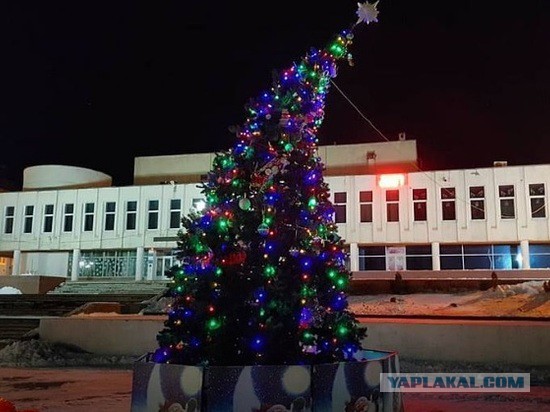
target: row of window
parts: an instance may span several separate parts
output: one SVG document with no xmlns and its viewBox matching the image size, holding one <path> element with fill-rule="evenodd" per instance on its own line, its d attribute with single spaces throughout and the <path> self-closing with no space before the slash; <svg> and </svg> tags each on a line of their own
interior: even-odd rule
<svg viewBox="0 0 550 412">
<path fill-rule="evenodd" d="M 78 265 L 78 272 L 79 276 L 88 277 L 127 277 L 134 276 L 136 270 L 137 256 L 135 250 L 109 250 L 105 251 L 82 251 Z M 72 263 L 73 255 L 70 253 L 68 269 L 72 267 Z"/>
<path fill-rule="evenodd" d="M 149 253 L 140 260 L 138 260 L 138 256 L 135 249 L 133 250 L 94 250 L 82 251 L 79 256 L 78 265 L 78 277 L 91 277 L 98 278 L 103 277 L 134 278 L 138 267 L 141 266 L 142 274 L 148 278 L 155 279 L 165 279 L 166 272 L 177 262 L 176 258 L 170 250 L 165 250 L 157 249 L 153 254 Z M 68 276 L 70 276 L 73 265 L 74 254 L 69 252 L 68 261 Z"/>
<path fill-rule="evenodd" d="M 522 267 L 522 257 L 519 244 L 478 245 L 472 244 L 464 245 L 440 245 L 439 260 L 441 270 L 498 269 L 518 269 Z M 389 271 L 408 270 L 433 270 L 431 245 L 415 245 L 413 246 L 372 246 L 359 248 L 359 270 L 365 271 L 374 270 Z M 529 244 L 529 262 L 531 268 L 550 268 L 550 244 Z"/>
<path fill-rule="evenodd" d="M 137 230 L 138 201 L 132 200 L 124 202 L 124 227 L 126 231 Z M 70 203 L 62 204 L 61 231 L 66 233 L 73 232 L 75 219 L 75 203 Z M 96 215 L 96 204 L 92 202 L 83 203 L 82 214 L 82 231 L 89 232 L 94 230 Z M 109 201 L 104 203 L 103 231 L 115 231 L 117 213 L 117 202 Z M 169 206 L 169 228 L 174 229 L 180 228 L 182 213 L 182 199 L 171 199 Z M 148 200 L 147 207 L 146 229 L 159 229 L 159 200 Z M 45 204 L 43 210 L 41 228 L 41 233 L 50 233 L 54 232 L 55 204 Z M 34 232 L 35 218 L 35 205 L 26 205 L 23 210 L 23 233 L 30 234 Z M 15 206 L 6 206 L 4 211 L 3 234 L 14 234 Z M 197 208 L 204 201 L 201 199 L 193 199 L 193 206 Z"/>
<path fill-rule="evenodd" d="M 515 207 L 515 194 L 513 185 L 500 185 L 499 189 L 500 215 L 502 219 L 512 219 L 516 218 Z M 544 184 L 529 184 L 531 214 L 533 218 L 546 218 L 545 197 L 545 189 Z M 485 219 L 485 188 L 481 186 L 471 186 L 469 190 L 471 220 L 480 220 Z M 456 220 L 456 191 L 454 187 L 441 188 L 441 200 L 442 220 L 447 221 Z M 413 215 L 414 221 L 427 221 L 427 189 L 423 188 L 412 189 Z M 385 190 L 386 210 L 387 222 L 399 222 L 399 206 L 400 194 L 399 190 Z M 373 191 L 359 191 L 360 222 L 367 223 L 373 221 Z M 346 223 L 347 192 L 335 192 L 333 201 L 335 212 L 335 223 Z M 136 230 L 137 226 L 138 201 L 125 201 L 125 230 Z M 115 201 L 105 203 L 104 212 L 103 231 L 114 231 L 117 212 L 117 205 Z M 93 231 L 96 215 L 96 204 L 92 202 L 84 203 L 83 212 L 83 232 Z M 147 204 L 147 229 L 159 229 L 159 200 L 149 200 Z M 179 228 L 182 214 L 182 199 L 171 199 L 170 203 L 169 216 L 169 228 Z M 63 204 L 62 227 L 62 232 L 72 232 L 75 213 L 75 207 L 74 203 Z M 55 204 L 45 204 L 43 212 L 42 233 L 53 233 L 55 210 Z M 24 208 L 23 233 L 29 234 L 33 232 L 35 213 L 35 205 L 26 205 Z M 14 229 L 15 211 L 15 206 L 6 206 L 4 213 L 4 234 L 12 234 Z M 195 206 L 203 200 L 194 198 L 193 205 Z"/>
<path fill-rule="evenodd" d="M 513 185 L 499 185 L 499 197 L 500 215 L 502 219 L 516 219 L 515 202 L 515 189 Z M 529 184 L 529 193 L 531 213 L 532 218 L 546 218 L 545 197 L 545 184 Z M 481 186 L 471 186 L 469 190 L 469 201 L 471 220 L 485 220 L 485 188 Z M 453 187 L 441 188 L 441 220 L 448 221 L 456 220 L 456 189 Z M 413 215 L 414 221 L 427 221 L 427 189 L 423 188 L 412 189 Z M 400 194 L 399 190 L 385 190 L 386 217 L 388 222 L 399 222 L 399 206 Z M 360 222 L 367 223 L 373 221 L 373 191 L 359 191 Z M 335 192 L 333 200 L 335 211 L 335 223 L 346 223 L 347 192 Z"/>
<path fill-rule="evenodd" d="M 445 270 L 473 270 L 477 269 L 494 270 L 501 270 L 520 269 L 522 265 L 522 257 L 519 244 L 457 244 L 449 245 L 441 244 L 439 248 L 440 269 Z M 432 270 L 432 245 L 410 245 L 408 246 L 367 246 L 359 247 L 359 271 L 379 271 Z M 131 277 L 135 275 L 136 265 L 140 264 L 147 270 L 148 257 L 144 257 L 143 262 L 137 262 L 137 255 L 135 250 L 100 250 L 98 251 L 83 251 L 80 256 L 79 265 L 79 276 L 94 277 Z M 529 255 L 530 267 L 536 269 L 550 268 L 550 244 L 531 243 L 529 247 Z M 162 252 L 156 258 L 156 273 L 152 275 L 159 279 L 174 263 L 174 257 L 167 250 L 165 256 Z M 71 268 L 73 257 L 70 253 L 68 267 Z"/>
</svg>

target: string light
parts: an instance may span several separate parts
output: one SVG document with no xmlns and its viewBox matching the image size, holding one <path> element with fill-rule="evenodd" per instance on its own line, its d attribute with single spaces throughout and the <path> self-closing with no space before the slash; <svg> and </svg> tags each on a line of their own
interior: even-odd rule
<svg viewBox="0 0 550 412">
<path fill-rule="evenodd" d="M 317 152 L 317 133 L 324 119 L 325 99 L 336 71 L 337 61 L 349 59 L 350 31 L 339 32 L 323 49 L 312 49 L 298 62 L 279 72 L 270 89 L 247 103 L 245 110 L 246 120 L 234 129 L 237 140 L 233 148 L 216 154 L 201 190 L 207 202 L 205 207 L 184 218 L 178 242 L 180 266 L 170 272 L 170 296 L 174 297 L 165 329 L 158 334 L 159 347 L 153 357 L 156 362 L 177 363 L 267 363 L 300 353 L 305 357 L 294 361 L 304 363 L 314 357 L 328 361 L 348 359 L 359 346 L 365 331 L 358 327 L 352 315 L 345 311 L 347 304 L 345 292 L 351 274 L 345 269 L 345 256 L 333 217 L 333 209 L 322 173 L 323 166 Z"/>
</svg>

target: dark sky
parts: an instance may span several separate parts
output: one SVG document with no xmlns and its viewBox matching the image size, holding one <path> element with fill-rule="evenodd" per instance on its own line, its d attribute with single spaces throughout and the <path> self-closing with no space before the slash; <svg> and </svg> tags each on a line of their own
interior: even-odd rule
<svg viewBox="0 0 550 412">
<path fill-rule="evenodd" d="M 142 2 L 130 1 L 16 1 L 3 3 L 0 7 L 0 140 L 1 144 L 0 173 L 20 184 L 24 167 L 39 164 L 62 164 L 89 167 L 112 175 L 115 185 L 131 185 L 134 157 L 139 156 L 217 151 L 231 147 L 235 138 L 227 128 L 245 121 L 243 104 L 271 86 L 271 70 L 288 68 L 311 48 L 323 47 L 332 36 L 356 21 L 356 0 L 264 2 L 191 0 Z M 423 170 L 491 166 L 494 160 L 507 160 L 509 165 L 550 163 L 550 0 L 534 0 L 510 2 L 491 0 L 434 1 L 380 0 L 379 22 L 358 27 L 351 50 L 356 64 L 352 67 L 343 62 L 334 81 L 345 94 L 391 141 L 402 131 L 416 140 Z M 385 140 L 364 120 L 334 86 L 327 97 L 325 120 L 319 135 L 320 144 L 376 142 Z"/>
</svg>

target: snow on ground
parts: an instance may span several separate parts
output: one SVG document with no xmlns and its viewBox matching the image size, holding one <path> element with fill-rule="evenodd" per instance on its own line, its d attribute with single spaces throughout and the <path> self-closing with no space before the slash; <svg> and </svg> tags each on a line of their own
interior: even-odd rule
<svg viewBox="0 0 550 412">
<path fill-rule="evenodd" d="M 37 338 L 12 341 L 0 350 L 0 369 L 5 367 L 28 368 L 91 368 L 114 369 L 131 369 L 134 363 L 140 359 L 136 356 L 121 356 L 92 354 L 72 345 L 46 342 Z M 491 364 L 444 361 L 434 361 L 410 359 L 400 358 L 401 371 L 413 373 L 420 372 L 426 373 L 445 372 L 449 373 L 470 372 L 498 373 L 503 372 L 518 372 L 531 373 L 532 383 L 550 385 L 550 368 L 521 365 Z"/>
<path fill-rule="evenodd" d="M 0 289 L 0 295 L 23 294 L 22 293 L 19 289 L 10 286 L 6 286 L 1 288 Z"/>
<path fill-rule="evenodd" d="M 124 412 L 130 410 L 132 379 L 132 367 L 137 358 L 124 356 L 100 355 L 88 353 L 75 346 L 48 343 L 36 338 L 9 342 L 0 351 L 0 396 L 9 400 L 20 410 L 30 408 L 42 412 L 54 411 L 59 412 Z M 359 314 L 429 314 L 456 315 L 531 316 L 550 317 L 550 293 L 544 291 L 543 282 L 525 282 L 517 285 L 501 285 L 494 290 L 465 292 L 450 294 L 378 295 L 349 296 L 350 309 Z M 400 358 L 401 373 L 433 372 L 448 373 L 473 372 L 487 373 L 506 372 L 518 372 L 531 373 L 531 393 L 416 393 L 404 394 L 405 412 L 458 412 L 473 410 L 488 412 L 513 412 L 550 411 L 550 368 L 532 367 L 522 365 L 484 364 L 419 360 Z M 78 316 L 117 316 L 112 313 L 105 314 L 95 313 Z"/>
<path fill-rule="evenodd" d="M 26 339 L 24 340 L 16 340 L 8 344 L 0 350 L 0 366 L 21 367 L 112 367 L 120 368 L 130 367 L 136 358 L 129 356 L 97 355 L 85 351 L 78 347 L 66 344 L 45 342 L 39 339 Z"/>
<path fill-rule="evenodd" d="M 436 293 L 396 295 L 392 294 L 349 296 L 348 300 L 351 312 L 364 315 L 432 315 L 483 316 L 513 316 L 536 317 L 550 317 L 550 292 L 545 291 L 543 281 L 531 281 L 513 285 L 498 285 L 496 289 L 491 289 L 484 291 L 472 291 L 446 294 Z"/>
<path fill-rule="evenodd" d="M 133 373 L 132 368 L 136 358 L 94 355 L 68 345 L 51 344 L 35 339 L 12 342 L 0 351 L 0 396 L 14 404 L 18 412 L 30 408 L 38 412 L 130 412 Z M 460 412 L 467 411 L 500 412 L 530 412 L 550 410 L 550 369 L 541 367 L 530 367 L 518 365 L 500 365 L 416 360 L 400 358 L 400 371 L 404 373 L 474 373 L 522 372 L 531 374 L 531 393 L 403 393 L 405 412 Z"/>
<path fill-rule="evenodd" d="M 425 294 L 393 295 L 374 295 L 348 296 L 351 311 L 358 314 L 390 315 L 394 314 L 413 315 L 464 315 L 521 316 L 550 317 L 550 293 L 545 292 L 542 281 L 534 281 L 513 285 L 500 285 L 495 289 L 448 294 L 429 293 Z M 37 339 L 28 339 L 12 342 L 4 342 L 5 347 L 0 346 L 0 366 L 42 367 L 100 366 L 128 367 L 136 360 L 131 357 L 94 355 L 74 346 L 59 344 L 50 344 Z M 76 314 L 72 316 L 94 317 L 119 316 L 111 311 L 107 313 L 95 312 Z"/>
</svg>

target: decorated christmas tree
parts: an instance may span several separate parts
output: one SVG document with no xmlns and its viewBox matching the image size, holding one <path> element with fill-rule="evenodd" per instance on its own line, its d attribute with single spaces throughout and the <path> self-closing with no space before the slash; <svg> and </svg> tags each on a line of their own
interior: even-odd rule
<svg viewBox="0 0 550 412">
<path fill-rule="evenodd" d="M 275 73 L 271 88 L 247 103 L 245 123 L 233 129 L 237 138 L 234 147 L 216 154 L 207 179 L 201 186 L 207 207 L 183 217 L 178 243 L 178 263 L 168 274 L 171 279 L 167 293 L 171 300 L 165 327 L 157 336 L 159 346 L 153 355 L 153 362 L 195 365 L 309 364 L 352 360 L 359 350 L 366 332 L 348 309 L 347 292 L 351 274 L 346 267 L 347 253 L 334 221 L 334 211 L 328 186 L 323 177 L 324 166 L 317 152 L 317 132 L 323 121 L 325 101 L 333 77 L 337 76 L 337 62 L 353 58 L 348 49 L 353 40 L 353 32 L 359 23 L 377 22 L 376 3 L 358 3 L 357 21 L 349 28 L 334 36 L 325 48 L 312 50 L 285 70 Z"/>
</svg>

